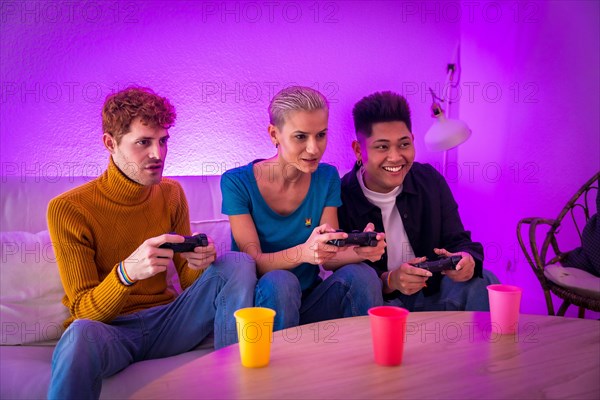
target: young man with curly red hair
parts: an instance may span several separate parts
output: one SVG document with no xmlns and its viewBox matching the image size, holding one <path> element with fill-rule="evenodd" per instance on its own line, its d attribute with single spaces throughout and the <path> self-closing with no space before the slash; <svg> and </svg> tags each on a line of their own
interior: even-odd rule
<svg viewBox="0 0 600 400">
<path fill-rule="evenodd" d="M 65 323 L 66 329 L 54 352 L 48 398 L 99 398 L 103 379 L 118 372 L 134 362 L 170 356 L 191 350 L 214 330 L 216 349 L 237 342 L 233 311 L 252 305 L 256 280 L 254 260 L 240 253 L 224 255 L 218 258 L 212 241 L 207 247 L 196 247 L 193 251 L 174 254 L 172 249 L 158 247 L 167 242 L 180 243 L 185 239 L 181 235 L 190 235 L 189 210 L 183 190 L 176 181 L 162 178 L 169 136 L 168 131 L 175 121 L 175 109 L 167 99 L 146 88 L 132 87 L 107 97 L 102 112 L 103 142 L 110 154 L 108 168 L 101 176 L 53 199 L 48 207 L 48 223 L 65 292 L 63 303 L 70 309 L 70 316 Z M 173 262 L 184 292 L 177 296 L 167 287 L 166 269 Z"/>
</svg>

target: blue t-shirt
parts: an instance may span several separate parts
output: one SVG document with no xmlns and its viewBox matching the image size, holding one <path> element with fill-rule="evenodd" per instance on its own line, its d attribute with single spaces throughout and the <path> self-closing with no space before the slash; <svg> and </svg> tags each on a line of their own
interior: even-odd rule
<svg viewBox="0 0 600 400">
<path fill-rule="evenodd" d="M 341 207 L 340 190 L 340 179 L 336 168 L 328 164 L 320 163 L 316 171 L 312 174 L 309 189 L 306 196 L 298 208 L 289 215 L 283 216 L 272 210 L 267 204 L 260 193 L 253 170 L 253 165 L 260 160 L 256 160 L 247 165 L 230 170 L 223 174 L 221 180 L 222 202 L 222 213 L 229 215 L 250 214 L 255 224 L 259 239 L 262 252 L 267 253 L 272 253 L 288 249 L 290 259 L 298 259 L 300 255 L 290 248 L 303 243 L 307 240 L 315 227 L 319 226 L 320 220 L 325 207 Z M 312 264 L 304 263 L 290 270 L 298 277 L 303 291 L 311 287 L 317 278 L 319 271 L 318 266 Z M 262 169 L 264 173 L 258 179 L 268 179 L 267 175 L 269 170 L 267 165 Z M 231 248 L 236 251 L 241 251 L 233 239 Z"/>
</svg>

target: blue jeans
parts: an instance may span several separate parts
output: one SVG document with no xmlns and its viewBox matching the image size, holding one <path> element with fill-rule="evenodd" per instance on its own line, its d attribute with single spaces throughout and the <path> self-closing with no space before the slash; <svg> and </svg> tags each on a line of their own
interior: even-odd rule
<svg viewBox="0 0 600 400">
<path fill-rule="evenodd" d="M 134 362 L 176 355 L 193 349 L 214 330 L 215 347 L 219 348 L 237 342 L 236 324 L 233 314 L 237 309 L 252 306 L 256 279 L 255 263 L 250 257 L 242 253 L 231 252 L 220 257 L 188 288 L 175 299 L 172 303 L 117 317 L 108 324 L 93 320 L 77 319 L 67 329 L 59 341 L 53 354 L 51 379 L 48 399 L 98 399 L 101 392 L 102 380 L 122 370 Z"/>
<path fill-rule="evenodd" d="M 491 271 L 483 270 L 483 278 L 475 277 L 465 282 L 455 282 L 448 277 L 444 276 L 441 282 L 441 287 L 439 292 L 431 296 L 425 297 L 422 290 L 413 295 L 408 296 L 402 294 L 397 298 L 385 301 L 385 305 L 399 306 L 407 309 L 410 311 L 489 311 L 489 302 L 488 298 L 487 285 L 499 283 L 498 279 Z"/>
<path fill-rule="evenodd" d="M 255 292 L 255 303 L 257 307 L 267 307 L 275 310 L 276 314 L 273 327 L 275 331 L 303 324 L 338 318 L 365 315 L 370 307 L 382 305 L 382 284 L 374 269 L 365 264 L 350 264 L 337 269 L 329 278 L 318 284 L 311 292 L 302 293 L 298 279 L 293 273 L 287 270 L 277 270 L 268 272 L 259 279 Z"/>
</svg>

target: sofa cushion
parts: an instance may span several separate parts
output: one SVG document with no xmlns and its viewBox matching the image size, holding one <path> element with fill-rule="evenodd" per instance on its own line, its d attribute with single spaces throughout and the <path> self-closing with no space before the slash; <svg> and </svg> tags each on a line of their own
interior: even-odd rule
<svg viewBox="0 0 600 400">
<path fill-rule="evenodd" d="M 191 228 L 193 233 L 206 233 L 213 241 L 217 250 L 217 254 L 220 255 L 231 250 L 231 244 L 232 240 L 230 226 L 228 219 L 215 219 L 217 220 L 197 221 L 191 221 Z"/>
<path fill-rule="evenodd" d="M 36 234 L 27 232 L 0 232 L 1 259 L 0 268 L 0 310 L 1 332 L 0 345 L 10 345 L 49 341 L 57 340 L 64 330 L 62 324 L 68 317 L 68 309 L 61 303 L 64 291 L 61 283 L 52 245 L 48 231 L 43 231 Z"/>
<path fill-rule="evenodd" d="M 569 289 L 581 295 L 600 299 L 600 278 L 593 275 L 583 270 L 575 268 L 567 268 L 563 267 L 559 264 L 553 264 L 545 267 L 544 270 L 545 277 L 558 285 Z"/>
<path fill-rule="evenodd" d="M 15 232 L 0 232 L 0 243 L 2 251 L 0 267 L 1 286 L 0 299 L 0 317 L 2 332 L 0 345 L 15 345 L 33 343 L 55 343 L 64 330 L 63 323 L 69 316 L 68 309 L 61 303 L 65 293 L 61 282 L 55 255 L 48 231 L 43 231 L 36 234 L 25 232 L 13 231 Z M 174 293 L 181 293 L 179 278 L 171 261 L 167 269 L 167 285 Z"/>
<path fill-rule="evenodd" d="M 51 374 L 51 362 L 54 346 L 29 346 L 0 346 L 0 399 L 37 399 L 46 398 Z M 128 398 L 144 385 L 181 366 L 213 351 L 213 336 L 206 338 L 195 350 L 170 357 L 138 362 L 131 365 L 124 370 L 113 376 L 103 380 L 101 398 L 114 399 Z"/>
<path fill-rule="evenodd" d="M 51 362 L 54 346 L 0 346 L 0 357 L 3 363 L 0 363 L 0 398 L 5 399 L 36 399 L 45 398 L 47 393 L 51 374 Z"/>
<path fill-rule="evenodd" d="M 2 186 L 0 193 L 0 216 L 1 224 L 0 228 L 4 231 L 17 231 L 36 232 L 46 229 L 46 221 L 47 207 L 50 200 L 61 193 L 90 181 L 94 177 L 60 176 L 2 176 L 1 180 Z M 220 174 L 213 176 L 187 176 L 171 177 L 180 183 L 186 195 L 191 220 L 204 220 L 227 219 L 221 212 Z M 104 165 L 86 172 L 100 174 L 104 169 Z M 208 173 L 212 169 L 207 169 Z M 216 172 L 220 172 L 217 168 Z"/>
</svg>

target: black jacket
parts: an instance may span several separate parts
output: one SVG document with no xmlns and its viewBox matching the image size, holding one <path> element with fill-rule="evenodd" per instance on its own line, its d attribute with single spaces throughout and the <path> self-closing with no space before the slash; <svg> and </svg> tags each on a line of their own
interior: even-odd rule
<svg viewBox="0 0 600 400">
<path fill-rule="evenodd" d="M 564 267 L 570 267 L 582 269 L 596 276 L 600 277 L 600 218 L 598 214 L 600 211 L 600 189 L 596 192 L 596 207 L 597 213 L 592 216 L 587 222 L 582 233 L 582 245 L 579 247 L 567 253 L 561 263 Z M 600 186 L 600 178 L 597 183 L 599 188 Z"/>
<path fill-rule="evenodd" d="M 482 277 L 483 259 L 483 246 L 479 243 L 473 242 L 469 231 L 465 231 L 458 212 L 458 206 L 444 177 L 430 165 L 414 162 L 404 181 L 402 191 L 396 199 L 396 206 L 402 219 L 410 243 L 416 257 L 426 256 L 430 260 L 437 260 L 437 255 L 433 252 L 433 248 L 444 248 L 450 252 L 464 251 L 472 255 L 475 261 L 475 276 Z M 358 167 L 356 166 L 342 178 L 341 193 L 342 205 L 338 210 L 340 228 L 347 232 L 354 230 L 362 231 L 369 222 L 374 223 L 376 232 L 384 232 L 381 211 L 378 207 L 369 202 L 362 191 L 356 176 Z M 436 272 L 427 282 L 427 287 L 423 289 L 426 296 L 439 292 L 442 275 Z M 387 251 L 381 260 L 374 263 L 366 260 L 380 275 L 387 270 Z M 396 292 L 390 297 L 394 297 L 400 292 Z"/>
</svg>

